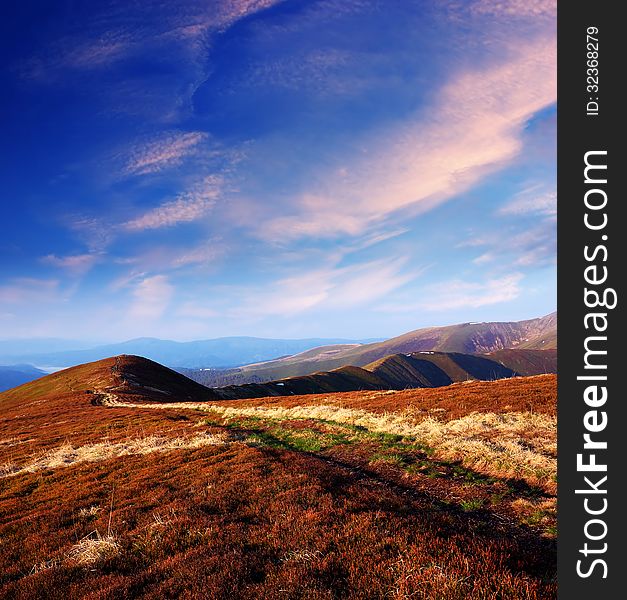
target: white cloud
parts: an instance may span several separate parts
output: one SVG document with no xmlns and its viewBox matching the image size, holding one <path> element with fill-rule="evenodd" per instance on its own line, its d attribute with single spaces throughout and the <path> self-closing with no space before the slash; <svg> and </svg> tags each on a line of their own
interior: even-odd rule
<svg viewBox="0 0 627 600">
<path fill-rule="evenodd" d="M 134 299 L 129 311 L 129 316 L 132 318 L 153 320 L 162 316 L 170 303 L 174 292 L 174 288 L 169 282 L 167 277 L 163 275 L 157 275 L 143 279 L 137 284 L 132 294 Z"/>
<path fill-rule="evenodd" d="M 547 191 L 538 185 L 524 190 L 518 194 L 498 211 L 502 215 L 510 215 L 514 216 L 531 215 L 554 216 L 557 214 L 557 195 L 555 191 Z"/>
<path fill-rule="evenodd" d="M 403 272 L 407 260 L 402 257 L 396 259 L 375 261 L 344 267 L 326 267 L 278 280 L 263 288 L 255 290 L 248 290 L 245 301 L 235 312 L 247 315 L 291 315 L 307 311 L 315 307 L 334 308 L 346 308 L 367 304 L 388 294 L 416 278 L 421 273 L 419 269 Z"/>
<path fill-rule="evenodd" d="M 520 282 L 523 275 L 515 273 L 504 277 L 488 280 L 484 282 L 468 282 L 456 279 L 428 286 L 423 290 L 424 300 L 418 304 L 423 309 L 433 311 L 442 311 L 463 308 L 474 308 L 506 302 L 516 299 L 521 294 Z"/>
<path fill-rule="evenodd" d="M 205 178 L 202 183 L 196 186 L 176 199 L 165 203 L 123 224 L 121 228 L 130 231 L 141 231 L 173 226 L 182 223 L 187 223 L 195 221 L 204 216 L 211 210 L 220 194 L 221 178 L 209 176 Z"/>
<path fill-rule="evenodd" d="M 483 252 L 471 261 L 477 265 L 494 264 L 498 263 L 521 268 L 528 267 L 542 267 L 556 263 L 556 223 L 555 194 L 529 195 L 518 196 L 499 213 L 503 215 L 518 217 L 525 215 L 531 215 L 535 216 L 531 225 L 527 225 L 522 231 L 511 227 L 506 227 L 495 230 L 490 238 L 484 238 L 481 244 L 474 244 L 484 248 Z M 470 242 L 462 245 L 471 246 Z"/>
<path fill-rule="evenodd" d="M 498 242 L 491 245 L 492 249 L 480 255 L 472 260 L 473 264 L 478 265 L 501 263 L 505 262 L 508 266 L 521 267 L 541 267 L 556 263 L 556 240 L 554 228 L 545 225 L 508 237 L 499 238 Z"/>
</svg>

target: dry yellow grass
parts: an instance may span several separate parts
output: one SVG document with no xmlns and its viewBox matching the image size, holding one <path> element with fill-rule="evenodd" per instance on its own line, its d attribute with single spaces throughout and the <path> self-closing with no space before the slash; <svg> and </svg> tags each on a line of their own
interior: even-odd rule
<svg viewBox="0 0 627 600">
<path fill-rule="evenodd" d="M 433 448 L 437 457 L 447 460 L 459 460 L 466 466 L 489 475 L 522 478 L 533 484 L 540 484 L 549 490 L 554 491 L 557 470 L 556 457 L 556 418 L 547 415 L 528 413 L 473 413 L 462 418 L 446 422 L 429 417 L 417 422 L 414 416 L 409 412 L 379 414 L 329 405 L 286 408 L 247 407 L 242 409 L 214 405 L 206 408 L 225 417 L 250 416 L 280 420 L 291 419 L 324 419 L 363 427 L 374 432 L 397 434 Z"/>
<path fill-rule="evenodd" d="M 114 557 L 118 553 L 120 546 L 115 536 L 108 534 L 102 537 L 98 531 L 94 531 L 80 540 L 78 543 L 73 546 L 68 555 L 68 559 L 80 566 L 90 566 L 103 560 Z"/>
<path fill-rule="evenodd" d="M 461 461 L 464 466 L 492 476 L 521 478 L 532 484 L 542 486 L 551 493 L 555 492 L 557 471 L 556 452 L 557 421 L 554 416 L 528 412 L 513 412 L 501 414 L 490 412 L 474 412 L 458 419 L 443 421 L 408 410 L 381 414 L 359 409 L 346 408 L 334 404 L 290 407 L 274 406 L 253 406 L 239 408 L 211 403 L 157 403 L 137 404 L 121 402 L 109 397 L 109 405 L 149 409 L 192 409 L 216 413 L 226 419 L 244 416 L 278 420 L 297 419 L 320 419 L 364 427 L 370 431 L 400 435 L 430 447 L 435 451 L 435 456 L 441 459 Z"/>
<path fill-rule="evenodd" d="M 53 469 L 70 466 L 77 463 L 94 462 L 133 455 L 143 455 L 155 452 L 164 452 L 182 449 L 191 449 L 209 445 L 225 444 L 229 439 L 224 435 L 214 435 L 203 433 L 187 437 L 172 437 L 152 435 L 140 438 L 131 438 L 122 442 L 112 443 L 107 441 L 75 447 L 70 444 L 65 444 L 38 457 L 34 457 L 30 462 L 20 465 L 12 463 L 7 463 L 0 468 L 0 477 L 4 477 L 47 469 Z"/>
</svg>

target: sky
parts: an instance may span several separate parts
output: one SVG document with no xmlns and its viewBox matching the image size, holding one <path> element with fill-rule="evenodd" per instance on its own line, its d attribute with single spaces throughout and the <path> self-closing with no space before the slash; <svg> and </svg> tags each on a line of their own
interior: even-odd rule
<svg viewBox="0 0 627 600">
<path fill-rule="evenodd" d="M 229 0 L 33 2 L 5 4 L 0 22 L 1 96 L 0 338 L 59 337 L 107 342 L 145 336 L 184 340 L 236 335 L 282 338 L 321 337 L 386 338 L 422 327 L 472 321 L 510 321 L 542 316 L 556 309 L 556 61 L 555 2 L 544 0 Z"/>
</svg>

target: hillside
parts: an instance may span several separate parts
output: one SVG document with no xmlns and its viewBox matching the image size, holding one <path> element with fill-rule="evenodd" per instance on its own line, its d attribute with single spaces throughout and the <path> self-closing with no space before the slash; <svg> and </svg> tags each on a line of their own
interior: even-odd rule
<svg viewBox="0 0 627 600">
<path fill-rule="evenodd" d="M 224 370 L 202 370 L 198 371 L 184 370 L 186 375 L 210 387 L 254 382 L 259 383 L 290 377 L 311 374 L 320 371 L 329 371 L 348 365 L 361 367 L 392 354 L 405 354 L 425 351 L 487 354 L 504 349 L 556 349 L 557 312 L 544 317 L 520 322 L 490 323 L 469 323 L 444 327 L 433 327 L 414 331 L 385 341 L 342 348 L 324 347 L 312 349 L 299 354 L 275 360 L 243 366 L 236 369 Z"/>
<path fill-rule="evenodd" d="M 321 598 L 524 598 L 538 600 L 555 597 L 555 440 L 556 376 L 550 375 L 398 391 L 367 391 L 210 402 L 200 400 L 207 391 L 155 363 L 134 357 L 119 357 L 69 369 L 0 394 L 0 597 L 26 600 L 44 598 L 239 598 L 244 599 Z M 397 379 L 418 365 L 397 357 L 371 366 L 373 376 Z"/>
<path fill-rule="evenodd" d="M 488 354 L 487 357 L 502 364 L 512 370 L 524 375 L 538 375 L 550 373 L 557 373 L 558 359 L 558 354 L 556 349 L 548 350 L 529 350 L 517 349 L 515 350 L 508 349 L 501 350 Z"/>
<path fill-rule="evenodd" d="M 133 399 L 163 400 L 173 398 L 198 401 L 216 399 L 217 395 L 211 390 L 168 368 L 141 357 L 122 355 L 62 370 L 4 392 L 0 396 L 4 407 L 14 405 L 25 397 L 41 406 L 45 415 L 48 401 L 73 403 L 76 398 L 88 397 L 91 403 L 98 402 L 100 397 L 108 393 L 114 393 L 118 396 Z"/>
</svg>

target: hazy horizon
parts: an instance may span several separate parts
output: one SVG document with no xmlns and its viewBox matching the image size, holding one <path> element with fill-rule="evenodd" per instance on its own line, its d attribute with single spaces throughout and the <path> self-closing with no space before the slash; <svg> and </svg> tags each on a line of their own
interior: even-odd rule
<svg viewBox="0 0 627 600">
<path fill-rule="evenodd" d="M 3 23 L 2 165 L 4 203 L 0 249 L 0 335 L 4 338 L 54 337 L 109 342 L 145 337 L 186 341 L 233 336 L 276 338 L 387 338 L 423 327 L 475 321 L 518 321 L 550 314 L 556 306 L 556 101 L 555 16 L 553 3 L 479 0 L 446 4 L 435 2 L 228 0 L 149 5 L 108 0 L 83 7 L 58 3 L 39 11 L 16 5 Z"/>
</svg>

